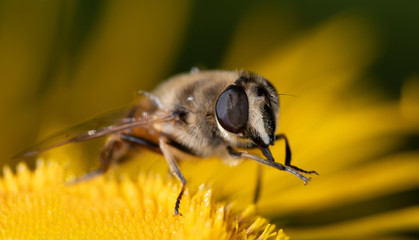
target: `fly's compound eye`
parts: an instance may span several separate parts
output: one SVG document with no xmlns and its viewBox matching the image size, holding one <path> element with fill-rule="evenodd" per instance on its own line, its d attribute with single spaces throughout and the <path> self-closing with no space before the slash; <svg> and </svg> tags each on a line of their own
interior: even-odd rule
<svg viewBox="0 0 419 240">
<path fill-rule="evenodd" d="M 239 86 L 232 85 L 222 92 L 218 99 L 216 103 L 216 113 L 217 119 L 221 126 L 226 130 L 233 133 L 238 133 L 245 128 L 248 121 L 248 117 L 249 105 L 247 96 L 243 88 Z"/>
</svg>

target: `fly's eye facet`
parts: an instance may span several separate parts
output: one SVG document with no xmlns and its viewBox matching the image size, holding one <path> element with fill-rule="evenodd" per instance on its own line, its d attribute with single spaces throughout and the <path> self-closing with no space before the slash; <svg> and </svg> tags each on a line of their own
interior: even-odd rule
<svg viewBox="0 0 419 240">
<path fill-rule="evenodd" d="M 218 99 L 216 103 L 216 114 L 218 121 L 223 128 L 228 131 L 234 133 L 239 133 L 246 125 L 248 121 L 248 117 L 249 105 L 247 96 L 243 88 L 239 86 L 232 85 L 222 92 Z"/>
</svg>

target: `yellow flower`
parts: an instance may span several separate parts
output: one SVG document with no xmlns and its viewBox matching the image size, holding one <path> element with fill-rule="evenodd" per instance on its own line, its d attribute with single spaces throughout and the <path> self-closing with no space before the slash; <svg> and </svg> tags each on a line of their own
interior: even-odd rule
<svg viewBox="0 0 419 240">
<path fill-rule="evenodd" d="M 191 195 L 187 190 L 180 206 L 183 216 L 173 216 L 173 207 L 179 188 L 179 184 L 173 181 L 164 181 L 158 176 L 139 174 L 135 181 L 124 178 L 118 181 L 101 177 L 73 185 L 63 185 L 64 171 L 58 164 L 38 162 L 36 170 L 32 172 L 23 164 L 18 165 L 15 176 L 7 166 L 3 169 L 4 175 L 0 182 L 0 239 L 7 239 L 262 239 L 289 239 L 282 231 L 275 231 L 275 226 L 268 223 L 266 219 L 254 216 L 252 208 L 248 208 L 246 212 L 237 213 L 232 211 L 229 205 L 213 202 L 211 189 L 201 186 L 195 194 Z"/>
</svg>

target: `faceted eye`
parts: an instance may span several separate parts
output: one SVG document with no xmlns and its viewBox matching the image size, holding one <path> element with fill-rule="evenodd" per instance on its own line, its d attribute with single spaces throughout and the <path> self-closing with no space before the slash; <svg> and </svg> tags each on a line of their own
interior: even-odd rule
<svg viewBox="0 0 419 240">
<path fill-rule="evenodd" d="M 222 92 L 217 101 L 216 106 L 216 114 L 218 121 L 223 128 L 228 131 L 234 133 L 239 133 L 246 125 L 248 121 L 248 114 L 249 108 L 248 99 L 246 94 L 243 88 L 238 86 L 232 85 Z"/>
</svg>

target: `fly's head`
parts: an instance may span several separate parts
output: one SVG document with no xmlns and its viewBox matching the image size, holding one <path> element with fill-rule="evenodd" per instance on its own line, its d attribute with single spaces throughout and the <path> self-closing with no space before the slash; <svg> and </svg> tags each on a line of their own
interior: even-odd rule
<svg viewBox="0 0 419 240">
<path fill-rule="evenodd" d="M 271 83 L 261 76 L 253 73 L 245 72 L 241 72 L 238 78 L 221 93 L 216 101 L 215 112 L 219 130 L 226 141 L 233 147 L 259 147 L 266 156 L 265 151 L 269 151 L 267 148 L 275 143 L 275 136 L 279 115 L 279 100 L 277 92 Z"/>
</svg>

